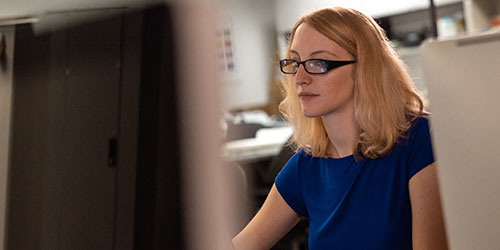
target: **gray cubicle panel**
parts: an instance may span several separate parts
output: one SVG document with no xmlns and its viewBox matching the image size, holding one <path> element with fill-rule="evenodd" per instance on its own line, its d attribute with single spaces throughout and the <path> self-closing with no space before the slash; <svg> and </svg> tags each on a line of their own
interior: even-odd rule
<svg viewBox="0 0 500 250">
<path fill-rule="evenodd" d="M 500 107 L 500 33 L 492 33 L 455 39 L 425 43 L 421 48 L 423 66 L 430 99 L 430 109 L 432 113 L 432 131 L 439 170 L 444 209 L 450 249 L 500 249 L 500 188 Z"/>
</svg>

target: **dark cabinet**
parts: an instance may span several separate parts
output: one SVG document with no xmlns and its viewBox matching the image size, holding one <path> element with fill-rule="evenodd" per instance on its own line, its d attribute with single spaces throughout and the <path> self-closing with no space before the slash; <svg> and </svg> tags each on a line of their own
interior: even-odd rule
<svg viewBox="0 0 500 250">
<path fill-rule="evenodd" d="M 121 63 L 121 19 L 119 15 L 94 22 L 35 36 L 32 25 L 20 25 L 16 27 L 14 70 L 14 91 L 11 163 L 9 189 L 9 205 L 7 249 L 112 249 L 113 243 L 117 193 L 117 168 L 110 164 L 112 141 L 118 136 L 119 126 Z"/>
<path fill-rule="evenodd" d="M 15 45 L 12 72 L 13 97 L 10 158 L 7 196 L 6 249 L 73 249 L 183 249 L 183 226 L 182 225 L 179 122 L 177 118 L 176 77 L 176 56 L 171 8 L 161 5 L 144 9 L 93 10 L 51 14 L 40 19 L 40 23 L 15 25 Z M 51 20 L 47 26 L 43 20 Z"/>
</svg>

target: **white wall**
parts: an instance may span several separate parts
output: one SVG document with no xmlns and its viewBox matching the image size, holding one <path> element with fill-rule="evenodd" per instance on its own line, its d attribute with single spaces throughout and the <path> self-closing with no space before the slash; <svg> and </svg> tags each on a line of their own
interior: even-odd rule
<svg viewBox="0 0 500 250">
<path fill-rule="evenodd" d="M 269 84 L 272 64 L 272 56 L 274 52 L 274 39 L 275 35 L 274 26 L 274 5 L 273 1 L 263 0 L 235 0 L 226 2 L 227 10 L 225 13 L 230 19 L 232 24 L 234 49 L 233 50 L 235 61 L 235 73 L 223 81 L 223 102 L 224 108 L 228 109 L 243 108 L 248 106 L 265 105 L 268 101 Z"/>
<path fill-rule="evenodd" d="M 311 11 L 316 9 L 337 6 L 349 7 L 351 8 L 360 9 L 363 0 L 311 0 L 307 1 L 301 0 L 275 0 L 276 4 L 276 13 L 275 17 L 277 30 L 282 32 L 291 30 L 296 21 L 304 14 Z"/>
</svg>

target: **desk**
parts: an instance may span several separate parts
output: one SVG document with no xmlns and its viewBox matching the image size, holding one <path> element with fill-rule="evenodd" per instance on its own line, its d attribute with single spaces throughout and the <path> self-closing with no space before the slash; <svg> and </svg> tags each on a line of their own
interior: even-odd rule
<svg viewBox="0 0 500 250">
<path fill-rule="evenodd" d="M 255 161 L 271 157 L 277 155 L 281 150 L 283 146 L 291 136 L 293 132 L 292 127 L 288 126 L 283 127 L 269 128 L 259 129 L 256 134 L 256 137 L 252 138 L 230 141 L 223 145 L 222 150 L 222 156 L 225 160 L 232 161 L 242 162 Z"/>
</svg>

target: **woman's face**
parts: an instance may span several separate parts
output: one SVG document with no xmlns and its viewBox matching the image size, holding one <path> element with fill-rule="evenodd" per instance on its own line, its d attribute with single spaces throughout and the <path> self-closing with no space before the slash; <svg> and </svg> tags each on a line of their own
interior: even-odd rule
<svg viewBox="0 0 500 250">
<path fill-rule="evenodd" d="M 326 116 L 333 114 L 340 114 L 346 112 L 353 112 L 354 106 L 353 107 L 354 84 L 353 74 L 354 64 L 349 64 L 331 70 L 324 74 L 310 74 L 305 71 L 304 65 L 300 65 L 295 75 L 295 82 L 296 92 L 301 103 L 304 115 L 308 117 Z M 344 49 L 336 43 L 320 33 L 309 25 L 304 23 L 298 27 L 291 45 L 290 54 L 291 59 L 299 61 L 304 61 L 310 59 L 318 59 L 344 61 L 355 60 L 355 58 Z"/>
</svg>

